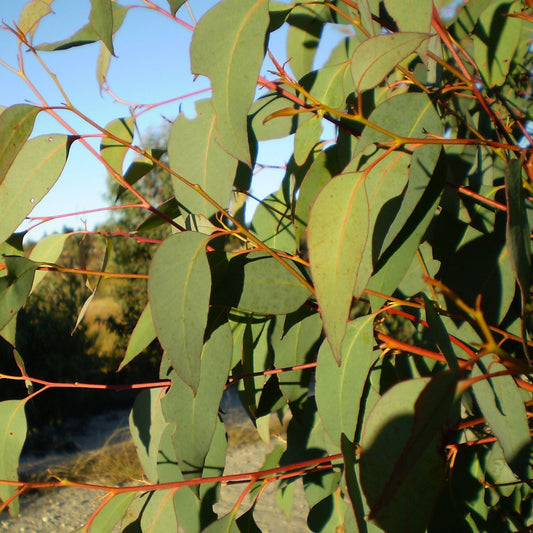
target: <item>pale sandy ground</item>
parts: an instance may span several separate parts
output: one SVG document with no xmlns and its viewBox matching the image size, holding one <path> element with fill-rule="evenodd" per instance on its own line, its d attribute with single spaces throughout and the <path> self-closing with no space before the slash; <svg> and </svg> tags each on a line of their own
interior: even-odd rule
<svg viewBox="0 0 533 533">
<path fill-rule="evenodd" d="M 19 533 L 65 533 L 74 531 L 83 526 L 92 513 L 98 506 L 101 492 L 87 489 L 63 488 L 36 495 L 22 498 L 20 515 L 13 519 L 5 512 L 0 515 L 0 532 Z M 291 519 L 287 519 L 277 506 L 275 484 L 271 484 L 262 496 L 255 509 L 254 518 L 263 532 L 303 533 L 309 531 L 306 521 L 308 510 L 301 484 L 298 484 Z M 127 427 L 127 412 L 121 412 L 98 416 L 90 420 L 79 434 L 73 436 L 73 441 L 84 454 L 102 446 L 110 435 L 118 429 Z M 274 437 L 270 445 L 260 442 L 253 442 L 229 450 L 225 474 L 253 471 L 259 469 L 265 456 L 278 441 Z M 57 465 L 71 458 L 70 454 L 54 454 L 38 460 L 27 458 L 22 463 L 22 469 L 35 468 L 46 471 L 47 465 Z M 229 510 L 243 490 L 241 485 L 222 487 L 221 500 L 216 509 L 220 516 Z M 242 507 L 242 512 L 248 509 L 251 503 L 247 498 Z"/>
</svg>

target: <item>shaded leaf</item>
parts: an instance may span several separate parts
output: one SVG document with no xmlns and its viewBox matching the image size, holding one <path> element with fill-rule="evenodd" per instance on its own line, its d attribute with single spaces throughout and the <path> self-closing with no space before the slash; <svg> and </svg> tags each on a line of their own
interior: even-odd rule
<svg viewBox="0 0 533 533">
<path fill-rule="evenodd" d="M 155 165 L 151 160 L 145 157 L 141 157 L 134 160 L 129 166 L 124 176 L 124 179 L 128 184 L 133 185 L 144 176 L 154 169 Z M 156 149 L 151 149 L 147 151 L 156 159 L 159 160 L 166 150 Z M 116 196 L 115 201 L 119 199 L 120 197 L 126 190 L 121 184 Z"/>
<path fill-rule="evenodd" d="M 17 400 L 0 401 L 0 427 L 2 430 L 0 437 L 0 479 L 14 481 L 18 481 L 18 475 L 17 473 L 20 455 L 26 438 L 27 428 L 26 418 L 24 408 L 26 402 Z M 18 492 L 18 487 L 0 484 L 0 499 L 4 502 Z M 18 515 L 19 507 L 18 498 L 9 504 L 9 510 L 12 517 Z"/>
<path fill-rule="evenodd" d="M 51 188 L 60 176 L 66 161 L 70 145 L 73 139 L 64 135 L 44 135 L 30 140 L 24 145 L 8 172 L 4 180 L 0 185 L 0 204 L 3 208 L 0 212 L 0 243 L 4 242 L 19 225 Z"/>
<path fill-rule="evenodd" d="M 528 424 L 528 419 L 522 395 L 512 376 L 506 375 L 482 380 L 473 385 L 473 393 L 482 413 L 502 448 L 506 462 L 516 475 L 522 478 L 528 477 L 531 440 Z M 477 363 L 472 370 L 472 377 L 479 376 L 486 373 L 483 363 Z M 505 370 L 504 366 L 499 363 L 492 363 L 490 367 L 490 374 Z"/>
<path fill-rule="evenodd" d="M 81 531 L 85 530 L 89 533 L 111 533 L 124 516 L 130 504 L 137 494 L 127 492 L 117 494 L 110 499 L 102 509 L 101 508 L 88 529 L 83 528 Z"/>
<path fill-rule="evenodd" d="M 238 161 L 220 146 L 216 141 L 216 125 L 217 119 L 210 100 L 203 100 L 196 102 L 197 115 L 193 120 L 189 120 L 181 113 L 173 124 L 168 144 L 168 154 L 170 168 L 191 183 L 198 186 L 214 200 L 225 209 L 229 206 L 232 193 L 232 188 L 237 169 Z M 172 175 L 172 182 L 176 199 L 189 213 L 205 215 L 208 219 L 217 212 L 217 208 L 203 197 L 197 191 Z"/>
<path fill-rule="evenodd" d="M 330 344 L 334 358 L 340 365 L 342 344 L 345 333 L 355 286 L 364 287 L 371 274 L 365 267 L 361 268 L 361 258 L 366 245 L 369 227 L 369 207 L 363 180 L 358 176 L 351 174 L 344 174 L 328 182 L 318 196 L 311 210 L 308 228 L 308 241 L 311 271 L 327 338 Z"/>
<path fill-rule="evenodd" d="M 101 43 L 97 61 L 97 65 L 96 74 L 97 81 L 101 91 L 104 87 L 105 82 L 106 84 L 107 73 L 109 69 L 111 57 L 111 53 L 105 44 Z"/>
<path fill-rule="evenodd" d="M 159 213 L 151 213 L 142 221 L 136 229 L 138 232 L 147 231 L 168 223 L 168 222 L 158 214 L 160 213 L 167 216 L 171 219 L 177 219 L 181 214 L 180 208 L 178 203 L 174 197 L 172 197 L 156 207 Z"/>
<path fill-rule="evenodd" d="M 205 253 L 206 239 L 205 235 L 193 232 L 182 232 L 167 239 L 158 249 L 152 261 L 149 277 L 148 289 L 154 327 L 161 344 L 166 351 L 177 374 L 196 392 L 200 381 L 200 365 L 204 334 L 207 321 L 211 280 L 209 265 Z M 169 276 L 168 272 L 173 272 L 174 276 Z"/>
<path fill-rule="evenodd" d="M 5 178 L 9 169 L 31 133 L 34 125 L 35 119 L 41 108 L 25 104 L 18 104 L 4 109 L 0 115 L 0 186 Z"/>
<path fill-rule="evenodd" d="M 144 309 L 140 316 L 134 329 L 129 339 L 125 355 L 118 368 L 119 371 L 150 345 L 152 341 L 156 339 L 156 334 L 153 323 L 151 309 L 149 303 Z"/>
<path fill-rule="evenodd" d="M 210 78 L 213 90 L 213 100 L 217 121 L 217 141 L 228 153 L 252 167 L 252 161 L 248 140 L 247 115 L 254 98 L 256 84 L 265 51 L 262 35 L 266 38 L 270 20 L 267 0 L 225 0 L 208 11 L 199 22 L 196 28 L 191 45 L 191 66 L 193 73 L 206 75 Z"/>
<path fill-rule="evenodd" d="M 122 176 L 122 167 L 124 159 L 129 148 L 127 145 L 131 144 L 134 136 L 134 118 L 125 118 L 115 119 L 106 126 L 106 131 L 124 141 L 123 143 L 117 141 L 109 137 L 104 137 L 101 143 L 100 149 L 102 157 L 115 172 Z"/>
<path fill-rule="evenodd" d="M 48 51 L 52 51 L 63 50 L 96 42 L 102 39 L 101 38 L 91 23 L 89 23 L 76 32 L 70 37 L 66 39 L 52 43 L 45 43 L 35 47 L 37 50 Z M 111 2 L 112 12 L 112 20 L 113 24 L 112 28 L 113 34 L 119 29 L 122 24 L 129 7 L 130 6 L 121 6 L 114 2 Z"/>
<path fill-rule="evenodd" d="M 352 57 L 351 68 L 352 77 L 358 91 L 362 92 L 375 87 L 380 84 L 387 75 L 403 60 L 416 50 L 424 40 L 428 38 L 429 34 L 417 32 L 403 32 L 401 33 L 387 34 L 375 36 L 364 41 L 356 48 Z"/>
<path fill-rule="evenodd" d="M 39 264 L 20 256 L 6 256 L 2 259 L 7 269 L 7 275 L 0 277 L 0 331 L 6 326 L 25 303 L 32 286 L 35 272 Z"/>
<path fill-rule="evenodd" d="M 422 32 L 426 33 L 430 31 L 432 15 L 433 0 L 385 0 L 385 6 L 389 14 L 393 17 L 397 24 L 401 32 Z"/>
<path fill-rule="evenodd" d="M 157 533 L 163 531 L 171 532 L 179 530 L 179 525 L 174 504 L 174 495 L 177 492 L 171 489 L 165 490 L 158 490 L 151 493 L 148 501 L 142 512 L 141 521 L 142 533 Z"/>
<path fill-rule="evenodd" d="M 91 0 L 90 23 L 96 33 L 108 49 L 111 54 L 114 55 L 113 40 L 113 35 L 114 31 L 113 24 L 113 17 L 112 0 Z"/>
<path fill-rule="evenodd" d="M 266 140 L 285 137 L 295 132 L 301 117 L 299 114 L 286 115 L 270 120 L 265 120 L 270 116 L 275 113 L 286 109 L 290 103 L 284 98 L 280 98 L 278 94 L 274 92 L 266 95 L 254 102 L 249 113 L 249 118 L 251 118 L 251 125 L 257 141 L 261 141 Z M 295 106 L 288 109 L 295 109 Z"/>
<path fill-rule="evenodd" d="M 186 1 L 187 0 L 167 0 L 167 1 L 169 5 L 171 14 L 175 17 L 176 13 L 179 9 Z"/>
<path fill-rule="evenodd" d="M 304 286 L 282 265 L 268 254 L 261 252 L 252 252 L 245 255 L 239 255 L 232 258 L 219 290 L 215 294 L 215 303 L 235 307 L 239 309 L 261 314 L 286 314 L 296 310 L 310 297 L 310 291 Z"/>
</svg>

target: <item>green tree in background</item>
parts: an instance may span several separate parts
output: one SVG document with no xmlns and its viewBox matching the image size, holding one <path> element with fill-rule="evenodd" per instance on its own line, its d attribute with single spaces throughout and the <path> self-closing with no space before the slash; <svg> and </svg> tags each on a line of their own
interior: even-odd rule
<svg viewBox="0 0 533 533">
<path fill-rule="evenodd" d="M 18 373 L 1 377 L 27 383 L 29 395 L 0 402 L 0 500 L 16 515 L 19 495 L 36 484 L 17 483 L 16 467 L 26 433 L 25 403 L 43 401 L 48 389 L 65 385 L 48 376 L 38 381 L 24 365 L 24 351 L 16 336 L 32 286 L 45 272 L 80 287 L 80 300 L 95 306 L 104 295 L 119 301 L 114 331 L 131 331 L 119 368 L 136 368 L 146 347 L 161 346 L 158 379 L 122 385 L 138 392 L 130 417 L 130 429 L 143 470 L 144 482 L 125 487 L 91 486 L 107 494 L 84 530 L 111 531 L 118 524 L 122 531 L 251 532 L 276 529 L 278 521 L 258 526 L 253 514 L 266 486 L 277 484 L 280 512 L 291 513 L 295 484 L 301 482 L 309 508 L 307 527 L 316 532 L 412 533 L 529 531 L 533 525 L 531 425 L 533 381 L 531 319 L 532 140 L 527 130 L 531 119 L 531 1 L 470 0 L 445 22 L 440 14 L 449 1 L 341 0 L 283 3 L 265 0 L 221 0 L 193 26 L 190 50 L 192 74 L 210 79 L 211 97 L 197 101 L 194 120 L 179 113 L 163 146 L 140 148 L 135 132 L 135 112 L 100 126 L 76 108 L 60 85 L 65 104 L 52 104 L 39 92 L 40 105 L 19 104 L 0 113 L 0 240 L 4 257 L 0 274 L 0 329 L 12 349 Z M 73 128 L 59 112 L 81 119 L 102 136 L 98 156 L 115 182 L 125 213 L 85 238 L 95 253 L 72 269 L 58 260 L 66 236 L 50 236 L 28 253 L 13 232 L 61 173 L 73 142 L 88 146 L 84 128 Z M 32 34 L 51 2 L 29 2 L 16 27 L 7 28 L 35 56 L 99 41 L 101 46 L 96 77 L 103 86 L 114 49 L 114 38 L 130 8 L 108 0 L 92 0 L 88 25 L 63 42 L 34 44 Z M 260 436 L 268 441 L 271 416 L 288 419 L 286 441 L 266 455 L 261 471 L 225 475 L 228 435 L 220 414 L 221 397 L 228 388 L 236 389 Z M 243 199 L 248 196 L 261 142 L 281 138 L 294 146 L 279 190 L 262 201 L 248 226 L 242 219 Z M 36 116 L 46 112 L 66 127 L 69 133 L 30 137 Z M 162 7 L 146 0 L 142 4 L 186 27 L 179 11 L 195 3 L 170 0 Z M 229 482 L 243 487 L 231 510 L 221 514 L 215 505 Z M 318 68 L 316 60 L 331 27 L 346 35 Z M 280 36 L 286 45 L 288 63 L 269 46 Z M 128 150 L 137 158 L 125 169 Z M 91 312 L 83 304 L 79 317 Z M 66 385 L 91 389 L 97 385 Z"/>
</svg>

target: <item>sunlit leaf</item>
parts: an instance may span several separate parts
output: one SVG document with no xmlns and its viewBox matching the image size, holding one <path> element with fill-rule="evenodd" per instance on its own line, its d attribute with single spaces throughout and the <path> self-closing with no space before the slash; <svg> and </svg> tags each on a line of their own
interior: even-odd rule
<svg viewBox="0 0 533 533">
<path fill-rule="evenodd" d="M 265 36 L 270 22 L 267 0 L 224 0 L 208 11 L 197 25 L 191 45 L 191 66 L 193 73 L 206 75 L 210 78 L 213 90 L 213 103 L 216 115 L 217 141 L 227 152 L 251 167 L 252 163 L 248 141 L 247 116 L 254 98 L 255 88 L 265 51 L 264 40 L 259 36 Z"/>
<path fill-rule="evenodd" d="M 31 39 L 32 39 L 39 23 L 43 17 L 53 12 L 50 6 L 54 0 L 33 0 L 24 5 L 24 6 L 19 17 L 18 27 L 24 35 L 29 33 Z"/>
<path fill-rule="evenodd" d="M 307 159 L 311 151 L 318 142 L 322 131 L 322 127 L 321 118 L 318 116 L 312 116 L 310 119 L 303 122 L 297 128 L 294 141 L 294 159 L 297 165 L 302 166 Z"/>
<path fill-rule="evenodd" d="M 151 493 L 147 503 L 143 508 L 141 518 L 141 531 L 148 533 L 155 533 L 159 531 L 179 531 L 179 524 L 174 505 L 174 499 L 175 491 L 171 489 L 166 490 L 158 490 Z"/>
<path fill-rule="evenodd" d="M 5 178 L 7 173 L 32 131 L 35 119 L 41 108 L 30 105 L 24 104 L 18 104 L 5 109 L 0 115 L 0 186 Z"/>
<path fill-rule="evenodd" d="M 414 52 L 429 35 L 425 33 L 415 32 L 404 32 L 399 33 L 379 35 L 363 41 L 356 49 L 352 57 L 351 70 L 353 80 L 359 93 L 374 88 L 404 59 Z"/>
<path fill-rule="evenodd" d="M 205 253 L 206 239 L 205 235 L 193 232 L 182 232 L 167 239 L 160 247 L 154 256 L 150 270 L 148 288 L 153 321 L 158 338 L 168 355 L 177 374 L 196 392 L 199 385 L 201 360 L 204 332 L 207 322 L 211 281 L 210 271 Z M 169 270 L 175 273 L 172 277 L 168 277 Z"/>
<path fill-rule="evenodd" d="M 387 10 L 396 22 L 401 32 L 422 32 L 426 33 L 430 31 L 433 5 L 433 0 L 385 0 L 384 4 Z"/>
<path fill-rule="evenodd" d="M 0 427 L 3 431 L 0 435 L 0 479 L 14 481 L 18 481 L 18 467 L 20 455 L 26 438 L 27 426 L 26 418 L 24 408 L 26 402 L 17 400 L 7 400 L 0 403 Z M 18 487 L 2 484 L 0 484 L 0 499 L 4 502 L 18 492 Z M 11 516 L 18 516 L 19 506 L 18 498 L 11 502 L 9 509 Z"/>
<path fill-rule="evenodd" d="M 110 64 L 112 54 L 111 53 L 105 44 L 101 43 L 97 61 L 96 78 L 101 90 L 103 89 L 106 82 L 107 74 Z"/>
<path fill-rule="evenodd" d="M 132 143 L 134 132 L 134 118 L 124 118 L 116 119 L 106 125 L 106 130 L 112 135 L 122 140 L 124 142 L 119 142 L 110 137 L 104 137 L 101 143 L 100 149 L 102 157 L 115 172 L 122 176 L 122 168 L 124 159 L 128 150 L 128 145 Z"/>
<path fill-rule="evenodd" d="M 360 263 L 366 245 L 369 228 L 369 206 L 363 180 L 356 174 L 344 174 L 328 182 L 318 196 L 312 207 L 308 227 L 308 241 L 311 271 L 325 331 L 335 359 L 340 365 L 342 344 L 345 333 L 355 286 L 364 287 L 372 272 Z"/>
<path fill-rule="evenodd" d="M 4 180 L 0 185 L 0 204 L 3 208 L 0 212 L 0 243 L 5 241 L 50 189 L 59 177 L 66 162 L 70 145 L 73 139 L 64 135 L 44 135 L 30 140 L 24 145 L 8 172 Z"/>
<path fill-rule="evenodd" d="M 129 340 L 125 355 L 118 368 L 119 371 L 150 345 L 152 341 L 156 338 L 156 334 L 153 323 L 151 309 L 150 305 L 147 305 L 139 318 Z"/>
<path fill-rule="evenodd" d="M 181 113 L 174 123 L 171 132 L 168 145 L 169 164 L 171 169 L 191 183 L 198 186 L 214 200 L 225 209 L 228 207 L 231 197 L 238 161 L 220 146 L 216 141 L 216 124 L 217 120 L 211 102 L 207 100 L 203 100 L 196 103 L 197 116 L 193 120 L 189 120 Z M 209 218 L 218 211 L 216 207 L 194 189 L 173 176 L 172 181 L 176 199 L 190 213 L 203 215 Z"/>
<path fill-rule="evenodd" d="M 289 103 L 286 99 L 282 98 L 276 93 L 270 93 L 255 101 L 250 110 L 249 115 L 251 118 L 251 123 L 256 139 L 259 141 L 285 137 L 295 132 L 301 117 L 299 114 L 283 116 L 270 120 L 265 120 L 271 115 L 288 107 Z M 295 110 L 294 107 L 289 109 Z"/>
<path fill-rule="evenodd" d="M 90 23 L 96 33 L 108 49 L 111 54 L 114 55 L 113 40 L 113 35 L 114 31 L 113 24 L 113 17 L 112 0 L 91 0 Z"/>
<path fill-rule="evenodd" d="M 133 499 L 135 498 L 136 494 L 132 492 L 127 492 L 125 493 L 120 493 L 113 496 L 98 513 L 88 529 L 87 528 L 88 533 L 105 533 L 113 531 L 115 526 L 120 522 Z"/>
<path fill-rule="evenodd" d="M 69 235 L 68 233 L 63 233 L 61 234 L 53 234 L 45 237 L 38 242 L 32 250 L 29 257 L 32 261 L 44 263 L 55 263 L 63 250 L 65 242 Z M 35 272 L 35 274 L 32 289 L 32 293 L 47 274 L 47 271 L 40 270 Z"/>
<path fill-rule="evenodd" d="M 36 46 L 36 50 L 50 51 L 63 50 L 96 42 L 101 40 L 101 36 L 96 31 L 92 24 L 87 24 L 68 38 L 63 40 L 52 43 L 46 43 Z M 130 6 L 121 6 L 114 2 L 111 2 L 112 12 L 112 30 L 114 34 L 119 29 L 122 24 L 129 7 Z"/>
</svg>

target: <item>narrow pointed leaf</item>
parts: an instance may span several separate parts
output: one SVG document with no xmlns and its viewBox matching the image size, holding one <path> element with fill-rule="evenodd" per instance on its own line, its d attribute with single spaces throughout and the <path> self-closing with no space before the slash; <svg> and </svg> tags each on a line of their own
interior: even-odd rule
<svg viewBox="0 0 533 533">
<path fill-rule="evenodd" d="M 193 120 L 189 120 L 181 113 L 173 125 L 168 146 L 169 164 L 171 169 L 191 183 L 198 185 L 214 200 L 224 208 L 229 207 L 238 161 L 222 148 L 216 141 L 216 117 L 210 100 L 203 100 L 196 103 L 197 116 Z M 189 186 L 173 176 L 172 181 L 176 199 L 183 206 L 191 213 L 204 215 L 209 218 L 219 210 Z"/>
<path fill-rule="evenodd" d="M 44 135 L 30 140 L 25 144 L 10 168 L 4 180 L 0 185 L 0 204 L 2 208 L 0 212 L 0 243 L 4 242 L 52 187 L 59 177 L 65 164 L 72 139 L 64 135 Z"/>
<path fill-rule="evenodd" d="M 45 237 L 38 242 L 32 250 L 29 257 L 33 262 L 48 263 L 55 263 L 61 254 L 66 240 L 70 235 L 66 233 L 61 234 L 53 234 Z M 41 271 L 35 271 L 35 273 L 33 285 L 31 290 L 34 291 L 47 274 L 47 271 Z"/>
<path fill-rule="evenodd" d="M 367 242 L 369 207 L 365 189 L 360 176 L 345 174 L 332 180 L 322 189 L 311 210 L 308 228 L 308 241 L 311 271 L 325 331 L 335 359 L 340 364 L 342 343 L 345 333 L 355 285 L 364 288 L 372 272 L 365 268 L 361 268 L 361 259 Z"/>
<path fill-rule="evenodd" d="M 35 119 L 41 108 L 25 104 L 18 104 L 5 109 L 0 115 L 0 186 L 5 178 L 9 169 L 31 133 L 34 125 Z"/>
<path fill-rule="evenodd" d="M 112 169 L 120 175 L 122 175 L 122 168 L 124 159 L 128 150 L 128 144 L 131 144 L 134 136 L 134 118 L 125 118 L 115 119 L 106 126 L 106 130 L 111 134 L 121 139 L 124 143 L 119 142 L 109 137 L 104 137 L 100 147 L 101 154 L 104 160 L 110 165 Z"/>
<path fill-rule="evenodd" d="M 174 16 L 179 9 L 186 1 L 187 0 L 167 0 L 167 1 L 169 5 L 171 14 Z"/>
<path fill-rule="evenodd" d="M 424 40 L 428 38 L 430 34 L 415 32 L 400 33 L 379 35 L 363 41 L 356 49 L 352 57 L 352 77 L 358 91 L 362 92 L 375 87 L 380 84 L 387 75 L 403 60 L 416 50 Z"/>
<path fill-rule="evenodd" d="M 14 481 L 18 481 L 18 475 L 17 473 L 20 455 L 26 438 L 27 428 L 26 418 L 24 408 L 25 402 L 16 400 L 0 401 L 0 449 L 2 452 L 0 455 L 0 479 Z M 18 491 L 18 487 L 0 484 L 0 500 L 5 501 L 12 496 Z M 10 504 L 9 508 L 11 516 L 17 516 L 19 507 L 18 498 Z"/>
<path fill-rule="evenodd" d="M 50 6 L 54 0 L 33 0 L 26 4 L 21 12 L 18 23 L 18 27 L 25 35 L 29 33 L 31 39 L 33 36 L 41 19 L 52 12 L 52 10 Z"/>
<path fill-rule="evenodd" d="M 112 54 L 111 53 L 105 44 L 101 43 L 97 61 L 96 74 L 97 81 L 101 92 L 104 87 L 105 82 L 106 84 L 107 73 L 109 69 Z"/>
<path fill-rule="evenodd" d="M 2 259 L 7 269 L 7 275 L 0 277 L 0 330 L 2 330 L 11 320 L 25 303 L 32 286 L 35 272 L 39 264 L 32 261 L 24 257 L 16 256 L 7 256 Z"/>
<path fill-rule="evenodd" d="M 92 26 L 96 33 L 108 49 L 111 54 L 114 55 L 113 40 L 113 17 L 112 0 L 91 0 L 91 10 L 89 18 Z"/>
<path fill-rule="evenodd" d="M 211 281 L 209 265 L 205 254 L 206 238 L 203 234 L 192 232 L 183 232 L 170 237 L 160 246 L 153 259 L 150 270 L 148 289 L 153 321 L 159 340 L 167 353 L 177 374 L 196 392 L 200 381 L 200 369 L 204 332 L 207 322 Z M 168 272 L 173 272 L 173 276 L 168 276 Z"/>
<path fill-rule="evenodd" d="M 52 51 L 63 50 L 96 42 L 101 40 L 101 38 L 91 23 L 89 23 L 73 34 L 73 35 L 66 39 L 52 43 L 45 43 L 36 47 L 37 50 L 48 51 Z M 111 2 L 113 15 L 112 19 L 113 23 L 113 34 L 119 29 L 122 24 L 129 7 L 127 6 L 121 6 L 114 2 Z"/>
<path fill-rule="evenodd" d="M 145 157 L 140 157 L 142 158 L 135 159 L 129 166 L 124 176 L 124 179 L 128 184 L 133 185 L 144 176 L 154 169 L 155 165 L 151 160 Z M 165 150 L 157 149 L 152 149 L 147 151 L 157 160 L 159 160 L 165 152 Z M 115 201 L 119 199 L 120 197 L 126 190 L 123 186 L 120 185 Z"/>
<path fill-rule="evenodd" d="M 152 341 L 156 338 L 156 333 L 153 325 L 151 308 L 149 303 L 145 308 L 140 316 L 129 340 L 125 355 L 118 368 L 119 371 L 132 360 L 150 345 Z"/>
<path fill-rule="evenodd" d="M 193 36 L 191 47 L 191 61 L 193 73 L 206 75 L 210 78 L 213 90 L 213 103 L 217 119 L 217 142 L 229 153 L 251 167 L 252 163 L 248 141 L 247 116 L 254 98 L 256 82 L 265 53 L 263 35 L 266 36 L 270 21 L 267 0 L 224 0 L 206 13 L 199 22 Z"/>
</svg>

